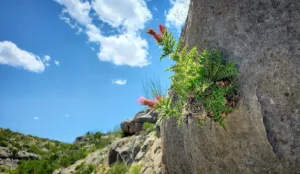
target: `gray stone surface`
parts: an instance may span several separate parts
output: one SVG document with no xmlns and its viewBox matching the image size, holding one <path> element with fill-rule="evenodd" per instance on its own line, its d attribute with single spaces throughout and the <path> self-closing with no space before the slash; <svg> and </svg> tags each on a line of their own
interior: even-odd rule
<svg viewBox="0 0 300 174">
<path fill-rule="evenodd" d="M 132 135 L 138 133 L 142 130 L 143 126 L 144 123 L 147 122 L 152 123 L 156 123 L 158 119 L 158 113 L 153 111 L 154 110 L 148 109 L 143 111 L 142 111 L 138 113 L 134 116 L 134 118 L 123 121 L 120 125 L 121 129 L 125 135 Z"/>
<path fill-rule="evenodd" d="M 145 140 L 142 145 L 140 150 L 136 156 L 135 159 L 134 164 L 133 162 L 132 166 L 137 165 L 141 165 L 142 167 L 140 173 L 141 174 L 151 174 L 156 173 L 154 174 L 159 174 L 163 173 L 162 160 L 161 141 L 161 139 L 156 137 L 153 132 L 146 136 Z"/>
<path fill-rule="evenodd" d="M 229 115 L 225 121 L 227 132 L 222 129 L 218 124 L 209 122 L 201 127 L 193 123 L 183 125 L 179 130 L 174 119 L 164 121 L 161 127 L 163 147 L 163 159 L 170 174 L 177 173 L 260 173 L 296 173 L 300 171 L 300 42 L 300 0 L 260 0 L 256 1 L 242 0 L 191 0 L 188 18 L 182 33 L 183 42 L 189 47 L 196 46 L 201 49 L 218 49 L 224 52 L 226 58 L 237 62 L 240 74 L 239 79 L 240 96 L 239 109 Z"/>
<path fill-rule="evenodd" d="M 0 166 L 8 169 L 13 169 L 17 168 L 19 160 L 17 159 L 13 159 L 7 158 L 5 159 L 0 159 Z"/>
<path fill-rule="evenodd" d="M 114 141 L 111 145 L 109 149 L 108 156 L 108 164 L 110 167 L 117 162 L 122 162 L 126 164 L 131 164 L 134 160 L 136 156 L 140 150 L 143 140 L 144 142 L 144 137 L 141 135 L 137 135 L 139 136 L 133 136 L 127 137 Z"/>
<path fill-rule="evenodd" d="M 41 158 L 40 156 L 33 153 L 28 152 L 24 151 L 20 151 L 16 154 L 15 158 L 25 160 L 32 160 L 41 159 Z"/>
<path fill-rule="evenodd" d="M 52 174 L 68 174 L 75 173 L 76 171 L 76 167 L 77 167 L 83 164 L 84 166 L 93 165 L 98 166 L 102 163 L 105 163 L 105 159 L 107 159 L 107 155 L 108 149 L 106 146 L 105 148 L 98 150 L 95 151 L 90 153 L 83 159 L 81 159 L 77 161 L 73 164 L 65 168 L 60 168 L 55 170 Z M 100 172 L 96 172 L 97 174 Z"/>
<path fill-rule="evenodd" d="M 10 148 L 4 147 L 0 147 L 0 158 L 9 158 L 13 155 L 12 154 L 9 149 Z"/>
</svg>

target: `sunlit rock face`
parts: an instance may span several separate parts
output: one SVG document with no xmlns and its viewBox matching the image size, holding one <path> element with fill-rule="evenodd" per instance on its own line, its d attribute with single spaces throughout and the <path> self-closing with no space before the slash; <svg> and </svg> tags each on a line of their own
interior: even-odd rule
<svg viewBox="0 0 300 174">
<path fill-rule="evenodd" d="M 238 109 L 228 116 L 225 122 L 227 132 L 216 123 L 208 122 L 201 127 L 192 122 L 183 123 L 182 128 L 178 128 L 174 119 L 165 120 L 161 126 L 163 160 L 169 173 L 252 173 L 295 173 L 300 171 L 300 42 L 300 0 L 262 0 L 258 1 L 240 0 L 191 0 L 188 17 L 181 36 L 183 43 L 189 47 L 197 46 L 199 50 L 206 49 L 218 49 L 222 51 L 227 59 L 235 61 L 238 65 L 239 71 L 239 94 L 240 98 Z"/>
</svg>

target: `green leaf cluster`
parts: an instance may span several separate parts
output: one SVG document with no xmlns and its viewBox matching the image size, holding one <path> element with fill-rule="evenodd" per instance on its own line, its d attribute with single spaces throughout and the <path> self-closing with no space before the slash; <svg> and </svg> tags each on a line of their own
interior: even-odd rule
<svg viewBox="0 0 300 174">
<path fill-rule="evenodd" d="M 143 129 L 148 133 L 156 131 L 155 130 L 155 124 L 154 123 L 144 122 L 143 125 Z"/>
<path fill-rule="evenodd" d="M 238 73 L 235 62 L 226 62 L 223 58 L 221 51 L 211 50 L 205 50 L 200 53 L 198 52 L 196 47 L 189 50 L 185 47 L 181 49 L 181 41 L 176 41 L 172 34 L 167 32 L 164 36 L 163 41 L 159 44 L 163 47 L 161 59 L 168 57 L 176 63 L 166 70 L 174 73 L 170 78 L 172 81 L 171 88 L 175 93 L 178 98 L 175 105 L 172 103 L 170 98 L 166 98 L 159 102 L 155 108 L 160 111 L 162 116 L 161 119 L 174 115 L 181 115 L 183 103 L 186 103 L 191 97 L 201 101 L 209 117 L 220 124 L 224 129 L 223 115 L 232 112 L 233 108 L 227 105 L 227 98 L 235 94 L 236 92 L 236 88 L 235 81 Z M 218 81 L 226 81 L 230 83 L 222 86 L 217 84 Z M 179 123 L 183 120 L 180 118 Z"/>
</svg>

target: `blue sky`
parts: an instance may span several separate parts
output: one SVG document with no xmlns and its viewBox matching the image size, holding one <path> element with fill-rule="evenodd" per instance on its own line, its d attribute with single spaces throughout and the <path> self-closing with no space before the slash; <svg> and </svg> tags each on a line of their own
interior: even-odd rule
<svg viewBox="0 0 300 174">
<path fill-rule="evenodd" d="M 153 39 L 144 32 L 150 27 L 157 29 L 158 24 L 163 24 L 178 37 L 187 11 L 187 1 L 177 0 L 130 0 L 126 1 L 118 0 L 29 0 L 23 1 L 15 0 L 0 1 L 0 19 L 1 23 L 0 32 L 0 127 L 9 128 L 15 131 L 67 142 L 71 142 L 77 137 L 89 131 L 108 131 L 113 129 L 126 119 L 133 117 L 142 107 L 137 104 L 137 98 L 143 95 L 142 83 L 146 76 L 159 76 L 163 85 L 169 85 L 168 74 L 163 71 L 172 63 L 167 60 L 159 61 L 160 50 Z"/>
</svg>

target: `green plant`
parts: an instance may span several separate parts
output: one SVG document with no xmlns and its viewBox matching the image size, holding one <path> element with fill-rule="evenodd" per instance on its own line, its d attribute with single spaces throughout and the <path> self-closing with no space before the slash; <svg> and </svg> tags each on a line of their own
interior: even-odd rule
<svg viewBox="0 0 300 174">
<path fill-rule="evenodd" d="M 112 131 L 107 134 L 112 134 L 114 137 L 119 138 L 125 137 L 125 136 L 120 127 L 121 126 L 116 126 Z"/>
<path fill-rule="evenodd" d="M 145 122 L 143 125 L 143 129 L 148 133 L 155 131 L 155 124 L 153 123 Z"/>
<path fill-rule="evenodd" d="M 112 168 L 110 168 L 107 174 L 126 174 L 128 172 L 128 168 L 129 168 L 126 164 L 122 163 L 115 163 Z"/>
<path fill-rule="evenodd" d="M 158 96 L 165 96 L 166 94 L 166 89 L 162 87 L 161 82 L 159 78 L 159 77 L 154 76 L 150 78 L 149 78 L 146 76 L 145 80 L 143 82 L 143 89 L 144 95 L 145 97 L 150 99 L 151 98 L 156 98 Z"/>
<path fill-rule="evenodd" d="M 84 163 L 79 164 L 81 165 L 76 166 L 75 170 L 76 170 L 75 174 L 91 174 L 96 168 L 96 166 L 95 166 L 91 164 L 90 164 L 87 166 L 84 165 Z"/>
<path fill-rule="evenodd" d="M 131 166 L 130 169 L 129 174 L 140 174 L 141 168 L 142 170 L 142 165 L 140 164 L 136 164 L 138 165 Z"/>
<path fill-rule="evenodd" d="M 1 140 L 0 142 L 0 146 L 4 147 L 8 147 L 9 143 L 8 145 L 8 142 L 4 141 Z"/>
<path fill-rule="evenodd" d="M 224 117 L 223 116 L 231 112 L 235 106 L 232 100 L 235 96 L 236 92 L 236 87 L 235 82 L 238 71 L 234 62 L 227 62 L 224 60 L 221 52 L 213 50 L 205 50 L 199 54 L 196 47 L 195 47 L 188 51 L 186 47 L 181 48 L 181 42 L 175 40 L 171 33 L 165 31 L 164 27 L 160 26 L 163 36 L 159 35 L 153 31 L 151 33 L 162 47 L 162 53 L 160 60 L 166 57 L 168 57 L 176 63 L 172 66 L 166 69 L 174 74 L 170 77 L 172 81 L 171 88 L 175 93 L 177 100 L 173 103 L 171 98 L 165 98 L 159 101 L 154 108 L 161 112 L 161 119 L 171 116 L 179 116 L 179 125 L 182 121 L 182 110 L 185 103 L 192 99 L 200 101 L 203 105 L 208 117 L 217 122 L 225 129 L 225 126 L 223 121 Z M 201 124 L 201 119 L 197 121 Z"/>
</svg>

